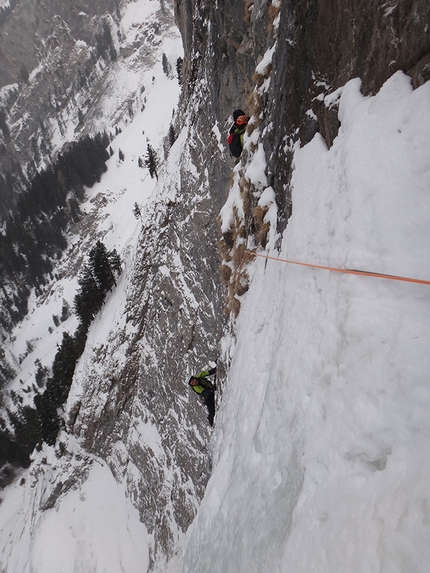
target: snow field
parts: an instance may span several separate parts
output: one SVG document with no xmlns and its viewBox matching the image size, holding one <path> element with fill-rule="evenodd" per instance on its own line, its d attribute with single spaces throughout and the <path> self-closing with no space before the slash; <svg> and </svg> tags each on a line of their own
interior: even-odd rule
<svg viewBox="0 0 430 573">
<path fill-rule="evenodd" d="M 149 562 L 149 536 L 130 500 L 126 496 L 125 485 L 117 483 L 109 468 L 100 462 L 94 460 L 82 475 L 82 481 L 75 484 L 54 508 L 42 510 L 44 504 L 49 503 L 49 482 L 55 480 L 55 472 L 46 466 L 46 473 L 28 474 L 26 483 L 9 488 L 2 502 L 2 542 L 1 564 L 11 573 L 22 573 L 26 571 L 50 573 L 67 573 L 97 571 L 103 572 L 136 573 L 147 569 Z M 58 467 L 58 460 L 50 459 L 52 463 Z M 51 456 L 49 450 L 41 455 Z M 75 444 L 75 450 L 79 455 L 79 447 Z"/>
</svg>

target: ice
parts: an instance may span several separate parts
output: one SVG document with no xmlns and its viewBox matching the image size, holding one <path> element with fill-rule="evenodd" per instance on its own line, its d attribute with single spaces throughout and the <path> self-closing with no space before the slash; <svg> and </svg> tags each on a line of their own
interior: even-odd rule
<svg viewBox="0 0 430 573">
<path fill-rule="evenodd" d="M 234 572 L 404 572 L 426 573 L 430 559 L 430 523 L 429 448 L 430 366 L 430 287 L 359 276 L 349 276 L 257 258 L 251 267 L 251 288 L 243 298 L 237 326 L 237 342 L 227 350 L 232 356 L 231 371 L 216 420 L 214 439 L 214 470 L 198 515 L 187 535 L 183 571 Z M 275 257 L 326 265 L 357 268 L 430 279 L 429 243 L 430 133 L 430 83 L 412 92 L 409 78 L 397 72 L 375 97 L 362 97 L 359 80 L 350 81 L 339 93 L 341 128 L 330 151 L 319 134 L 305 147 L 295 149 L 293 180 L 293 213 L 283 238 L 281 253 L 270 252 Z"/>
</svg>

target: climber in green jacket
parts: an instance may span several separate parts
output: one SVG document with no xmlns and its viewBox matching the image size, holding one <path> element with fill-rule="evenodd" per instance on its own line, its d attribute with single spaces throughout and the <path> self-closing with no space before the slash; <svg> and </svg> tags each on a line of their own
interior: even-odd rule
<svg viewBox="0 0 430 573">
<path fill-rule="evenodd" d="M 215 411 L 215 406 L 214 393 L 216 389 L 216 385 L 211 383 L 207 376 L 216 375 L 216 367 L 209 370 L 203 371 L 189 379 L 189 384 L 191 387 L 203 400 L 208 409 L 208 416 L 207 418 L 210 425 L 213 426 Z"/>
</svg>

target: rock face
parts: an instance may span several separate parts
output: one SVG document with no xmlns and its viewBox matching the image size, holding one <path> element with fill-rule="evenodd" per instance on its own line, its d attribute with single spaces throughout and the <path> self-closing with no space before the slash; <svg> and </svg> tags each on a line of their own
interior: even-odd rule
<svg viewBox="0 0 430 573">
<path fill-rule="evenodd" d="M 272 138 L 268 138 L 266 145 L 270 146 L 268 171 L 279 198 L 282 194 L 279 182 L 288 180 L 288 174 L 283 170 L 279 173 L 279 166 L 284 165 L 289 169 L 290 159 L 282 152 L 282 142 L 285 137 L 290 137 L 299 129 L 301 144 L 306 143 L 318 129 L 330 147 L 338 127 L 337 116 L 317 98 L 318 94 L 330 92 L 345 84 L 350 78 L 361 77 L 363 94 L 375 94 L 389 76 L 401 69 L 412 76 L 415 87 L 430 79 L 430 32 L 427 25 L 430 14 L 430 6 L 424 1 L 405 1 L 385 4 L 362 2 L 330 2 L 324 1 L 291 2 L 291 8 L 281 9 L 278 47 L 273 60 L 273 81 L 268 97 L 268 116 L 273 119 L 282 117 L 281 124 Z M 281 227 L 286 223 L 288 212 L 281 199 Z M 317 121 L 308 121 L 305 113 L 312 109 Z"/>
<path fill-rule="evenodd" d="M 127 289 L 128 295 L 124 308 L 106 308 L 106 313 L 117 313 L 120 317 L 105 340 L 99 341 L 89 337 L 86 349 L 75 375 L 76 385 L 67 407 L 69 422 L 68 431 L 76 436 L 85 449 L 106 461 L 119 482 L 125 481 L 143 522 L 154 539 L 152 559 L 156 561 L 176 552 L 179 539 L 192 521 L 210 475 L 210 457 L 204 411 L 196 399 L 189 396 L 188 377 L 206 365 L 208 359 L 217 357 L 218 343 L 225 326 L 223 293 L 217 276 L 218 258 L 216 244 L 219 234 L 217 222 L 214 216 L 215 202 L 207 191 L 205 178 L 193 180 L 187 171 L 180 171 L 181 193 L 177 200 L 158 204 L 153 222 L 142 229 L 140 245 L 126 266 L 132 269 Z M 203 160 L 199 150 L 192 149 L 199 161 Z"/>
<path fill-rule="evenodd" d="M 266 51 L 276 45 L 271 61 L 270 86 L 260 103 L 261 130 L 265 132 L 263 144 L 267 161 L 267 179 L 276 192 L 279 217 L 279 230 L 284 229 L 291 210 L 288 188 L 291 166 L 290 144 L 299 137 L 303 145 L 319 130 L 330 146 L 338 130 L 337 114 L 316 96 L 334 91 L 353 77 L 361 77 L 363 94 L 374 94 L 395 71 L 402 70 L 409 74 L 415 87 L 430 79 L 430 5 L 424 0 L 405 0 L 395 3 L 357 1 L 345 3 L 327 0 L 263 1 L 216 2 L 175 0 L 177 20 L 183 36 L 187 73 L 191 87 L 199 77 L 209 84 L 210 95 L 209 104 L 221 124 L 236 106 L 244 106 L 255 87 L 254 70 Z"/>
<path fill-rule="evenodd" d="M 43 3 L 33 0 L 14 0 L 0 19 L 0 151 L 0 219 L 7 217 L 8 209 L 14 206 L 20 190 L 24 188 L 27 180 L 39 169 L 50 162 L 68 138 L 65 117 L 74 116 L 74 138 L 94 129 L 89 118 L 96 118 L 100 111 L 97 106 L 103 86 L 104 73 L 109 62 L 115 59 L 119 43 L 117 38 L 120 3 L 115 0 L 88 2 L 84 1 L 72 4 L 54 0 Z M 58 129 L 60 136 L 54 135 Z"/>
</svg>

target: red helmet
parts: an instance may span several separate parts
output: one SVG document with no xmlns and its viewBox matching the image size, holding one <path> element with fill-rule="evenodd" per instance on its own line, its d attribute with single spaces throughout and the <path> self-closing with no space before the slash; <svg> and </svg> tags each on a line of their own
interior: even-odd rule
<svg viewBox="0 0 430 573">
<path fill-rule="evenodd" d="M 249 117 L 245 115 L 240 115 L 242 116 L 237 117 L 236 122 L 237 125 L 245 125 L 248 123 L 250 118 Z"/>
</svg>

